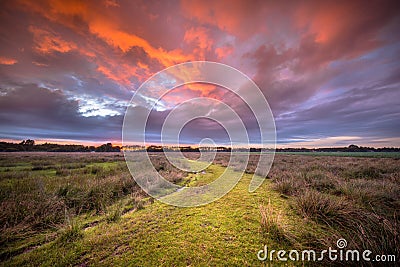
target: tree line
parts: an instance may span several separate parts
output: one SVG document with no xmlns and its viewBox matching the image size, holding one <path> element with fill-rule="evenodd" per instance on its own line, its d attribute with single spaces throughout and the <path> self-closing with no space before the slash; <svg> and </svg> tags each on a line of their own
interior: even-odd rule
<svg viewBox="0 0 400 267">
<path fill-rule="evenodd" d="M 305 148 L 284 148 L 276 149 L 277 152 L 400 152 L 400 148 L 392 147 L 386 147 L 380 148 L 368 147 L 358 146 L 353 144 L 346 147 L 340 147 L 318 148 L 311 149 Z"/>
<path fill-rule="evenodd" d="M 0 142 L 0 152 L 36 151 L 51 152 L 120 152 L 123 148 L 119 146 L 114 146 L 110 143 L 103 144 L 99 146 L 88 146 L 73 144 L 67 145 L 47 143 L 41 144 L 35 144 L 35 140 L 27 139 L 18 143 Z M 275 152 L 400 152 L 400 148 L 390 147 L 379 148 L 358 146 L 356 145 L 351 145 L 347 147 L 314 148 L 313 149 L 305 148 L 277 148 Z M 164 151 L 162 146 L 156 146 L 152 145 L 145 148 L 148 152 L 160 152 Z M 196 148 L 188 146 L 178 148 L 181 152 L 200 152 L 199 148 Z M 236 148 L 232 151 L 241 151 L 260 152 L 262 149 L 256 148 L 244 149 Z M 215 151 L 222 152 L 231 152 L 233 149 L 226 147 L 217 147 Z M 170 150 L 168 147 L 166 150 Z"/>
<path fill-rule="evenodd" d="M 103 144 L 99 146 L 88 146 L 73 144 L 65 144 L 67 145 L 47 143 L 41 144 L 35 144 L 35 140 L 27 139 L 29 140 L 24 140 L 19 143 L 0 142 L 0 152 L 19 152 L 30 151 L 35 152 L 33 151 L 42 152 L 117 152 L 121 151 L 121 146 L 114 146 L 110 143 Z"/>
</svg>

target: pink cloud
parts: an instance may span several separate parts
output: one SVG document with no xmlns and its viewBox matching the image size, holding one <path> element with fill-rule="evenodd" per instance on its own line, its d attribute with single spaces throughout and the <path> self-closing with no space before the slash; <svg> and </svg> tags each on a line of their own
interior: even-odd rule
<svg viewBox="0 0 400 267">
<path fill-rule="evenodd" d="M 0 64 L 5 65 L 13 65 L 17 63 L 18 61 L 15 59 L 7 57 L 0 57 Z"/>
</svg>

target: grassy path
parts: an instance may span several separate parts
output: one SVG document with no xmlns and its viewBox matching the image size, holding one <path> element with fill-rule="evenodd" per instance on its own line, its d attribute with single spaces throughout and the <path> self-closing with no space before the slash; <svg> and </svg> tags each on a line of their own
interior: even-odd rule
<svg viewBox="0 0 400 267">
<path fill-rule="evenodd" d="M 247 189 L 252 176 L 245 174 L 233 190 L 222 198 L 210 204 L 194 208 L 181 208 L 169 206 L 156 201 L 143 209 L 125 214 L 119 221 L 110 223 L 104 222 L 83 231 L 83 237 L 71 242 L 54 241 L 15 257 L 5 265 L 16 265 L 35 266 L 39 265 L 54 266 L 85 265 L 140 266 L 259 266 L 263 264 L 257 259 L 257 253 L 268 241 L 268 246 L 278 249 L 284 247 L 273 238 L 269 238 L 262 233 L 260 222 L 260 206 L 270 199 L 273 208 L 280 211 L 281 223 L 289 222 L 294 225 L 299 218 L 290 213 L 287 202 L 271 189 L 271 183 L 267 180 L 255 193 L 249 193 Z M 197 174 L 192 180 L 202 184 L 206 180 L 212 179 L 224 170 L 222 166 L 212 165 L 207 170 L 207 174 Z"/>
</svg>

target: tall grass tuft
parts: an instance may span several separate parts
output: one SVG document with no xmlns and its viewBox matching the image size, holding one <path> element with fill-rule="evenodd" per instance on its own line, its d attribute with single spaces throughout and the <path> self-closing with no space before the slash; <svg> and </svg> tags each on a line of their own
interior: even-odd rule
<svg viewBox="0 0 400 267">
<path fill-rule="evenodd" d="M 261 223 L 261 228 L 263 235 L 273 240 L 280 242 L 288 242 L 288 239 L 284 229 L 284 224 L 282 220 L 281 214 L 273 208 L 269 199 L 267 205 L 260 205 Z"/>
<path fill-rule="evenodd" d="M 83 237 L 83 232 L 79 224 L 75 223 L 69 225 L 65 228 L 62 231 L 60 236 L 59 237 L 58 241 L 65 244 L 76 241 L 77 240 Z"/>
<path fill-rule="evenodd" d="M 308 190 L 304 193 L 296 198 L 296 207 L 304 216 L 312 219 L 326 226 L 327 231 L 344 237 L 349 241 L 352 248 L 361 251 L 368 249 L 377 254 L 393 254 L 400 255 L 400 238 L 398 228 L 398 223 L 397 219 L 389 220 L 373 212 L 370 212 L 355 205 L 353 205 L 346 199 L 321 193 L 314 190 Z"/>
</svg>

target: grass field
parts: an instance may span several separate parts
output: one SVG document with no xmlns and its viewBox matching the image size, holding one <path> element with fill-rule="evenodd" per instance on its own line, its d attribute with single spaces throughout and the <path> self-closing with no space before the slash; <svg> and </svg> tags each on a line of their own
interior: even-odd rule
<svg viewBox="0 0 400 267">
<path fill-rule="evenodd" d="M 291 155 L 298 155 L 319 156 L 326 156 L 345 157 L 356 157 L 377 158 L 392 158 L 399 159 L 400 157 L 400 152 L 276 152 L 276 154 Z"/>
<path fill-rule="evenodd" d="M 135 183 L 127 169 L 122 153 L 2 153 L 0 157 L 0 202 L 1 208 L 0 261 L 3 266 L 73 266 L 110 266 L 261 266 L 267 263 L 257 260 L 257 252 L 266 245 L 272 249 L 298 250 L 313 249 L 320 251 L 329 247 L 336 247 L 336 240 L 343 238 L 347 239 L 349 249 L 370 250 L 377 255 L 396 255 L 396 262 L 390 263 L 395 267 L 400 257 L 399 217 L 400 199 L 400 166 L 398 157 L 349 157 L 294 154 L 277 154 L 272 168 L 263 185 L 253 193 L 246 191 L 258 160 L 258 155 L 252 155 L 245 174 L 235 188 L 224 197 L 208 205 L 192 208 L 181 208 L 165 205 L 147 196 Z M 163 176 L 174 183 L 191 186 L 199 186 L 212 181 L 224 171 L 230 154 L 219 153 L 213 164 L 203 172 L 187 174 L 171 166 L 162 155 L 155 153 L 150 156 L 154 166 Z M 280 262 L 275 260 L 273 264 L 306 265 L 360 265 L 355 262 L 333 262 L 325 260 L 320 264 L 300 261 Z"/>
</svg>

